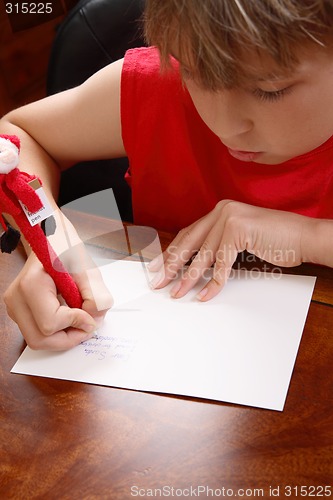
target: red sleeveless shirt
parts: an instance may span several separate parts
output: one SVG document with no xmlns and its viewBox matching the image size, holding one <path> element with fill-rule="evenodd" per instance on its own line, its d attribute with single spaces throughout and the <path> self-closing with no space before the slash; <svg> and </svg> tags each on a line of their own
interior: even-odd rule
<svg viewBox="0 0 333 500">
<path fill-rule="evenodd" d="M 161 74 L 158 51 L 152 47 L 129 50 L 125 55 L 121 85 L 121 113 L 123 141 L 130 163 L 129 179 L 132 189 L 134 223 L 174 232 L 180 230 L 206 214 L 222 199 L 231 199 L 262 207 L 284 210 L 319 218 L 333 218 L 333 137 L 311 152 L 277 165 L 269 165 L 243 162 L 231 157 L 227 149 L 202 120 L 196 110 L 189 94 L 181 82 L 177 63 L 171 71 Z"/>
</svg>

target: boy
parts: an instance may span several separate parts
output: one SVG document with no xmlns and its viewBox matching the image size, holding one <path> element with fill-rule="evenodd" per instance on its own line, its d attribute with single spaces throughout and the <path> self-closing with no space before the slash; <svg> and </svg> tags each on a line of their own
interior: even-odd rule
<svg viewBox="0 0 333 500">
<path fill-rule="evenodd" d="M 214 263 L 214 277 L 198 295 L 199 300 L 208 300 L 222 289 L 237 254 L 245 249 L 277 265 L 294 266 L 307 261 L 333 266 L 332 248 L 333 240 L 333 78 L 333 7 L 329 1 L 320 0 L 148 0 L 145 21 L 147 40 L 158 47 L 132 50 L 121 60 L 103 69 L 79 87 L 14 111 L 3 118 L 0 133 L 18 135 L 22 141 L 20 167 L 41 177 L 50 197 L 56 198 L 60 170 L 80 161 L 128 155 L 131 167 L 130 175 L 135 223 L 173 231 L 180 231 L 164 255 L 164 269 L 160 270 L 160 260 L 151 262 L 151 269 L 157 272 L 152 286 L 164 287 L 189 258 L 197 253 L 189 269 L 171 292 L 172 297 L 182 297 L 208 268 Z M 4 295 L 8 312 L 18 324 L 28 344 L 33 348 L 66 349 L 87 338 L 110 305 L 110 299 L 105 289 L 97 299 L 106 305 L 99 312 L 83 272 L 76 279 L 84 299 L 83 310 L 71 309 L 59 304 L 54 284 L 31 254 L 22 271 Z"/>
</svg>

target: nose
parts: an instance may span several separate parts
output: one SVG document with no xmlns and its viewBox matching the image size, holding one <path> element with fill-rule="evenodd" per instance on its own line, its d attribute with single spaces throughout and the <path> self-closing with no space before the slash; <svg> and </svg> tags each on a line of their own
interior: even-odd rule
<svg viewBox="0 0 333 500">
<path fill-rule="evenodd" d="M 242 97 L 240 92 L 233 90 L 225 90 L 220 92 L 217 104 L 218 130 L 218 135 L 223 142 L 231 143 L 235 139 L 246 134 L 251 131 L 254 125 L 243 98 Z"/>
</svg>

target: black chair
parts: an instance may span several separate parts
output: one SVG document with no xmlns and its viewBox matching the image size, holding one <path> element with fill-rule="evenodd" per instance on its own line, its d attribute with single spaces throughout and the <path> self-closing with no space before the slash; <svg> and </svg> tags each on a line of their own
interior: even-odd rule
<svg viewBox="0 0 333 500">
<path fill-rule="evenodd" d="M 144 45 L 141 19 L 144 7 L 144 0 L 80 0 L 76 6 L 72 9 L 58 28 L 52 49 L 49 63 L 47 79 L 47 95 L 71 88 L 80 84 L 93 74 L 103 67 L 123 57 L 127 49 Z M 75 165 L 62 174 L 58 204 L 62 205 L 81 197 L 110 187 L 113 189 L 122 220 L 132 221 L 131 191 L 124 178 L 128 165 L 127 157 L 117 159 L 85 162 Z"/>
</svg>

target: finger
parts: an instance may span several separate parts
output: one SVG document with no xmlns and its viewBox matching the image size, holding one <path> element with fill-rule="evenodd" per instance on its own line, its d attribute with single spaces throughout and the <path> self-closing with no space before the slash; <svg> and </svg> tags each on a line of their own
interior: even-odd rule
<svg viewBox="0 0 333 500">
<path fill-rule="evenodd" d="M 61 306 L 57 296 L 57 292 L 54 282 L 44 270 L 39 261 L 31 254 L 24 269 L 5 292 L 4 299 L 9 316 L 17 323 L 28 345 L 35 349 L 67 349 L 91 337 L 95 328 L 95 322 L 88 313 L 80 310 L 72 310 L 65 306 Z M 33 286 L 37 282 L 39 286 Z"/>
<path fill-rule="evenodd" d="M 168 259 L 173 257 L 173 254 L 175 250 L 184 237 L 184 233 L 191 232 L 194 227 L 200 221 L 197 221 L 192 224 L 186 228 L 178 232 L 178 233 L 172 241 L 168 246 L 166 250 L 153 259 L 151 261 L 148 265 L 149 271 L 155 272 L 159 270 Z"/>
<path fill-rule="evenodd" d="M 93 336 L 93 332 L 89 333 L 85 333 L 74 328 L 70 328 L 56 332 L 49 336 L 45 336 L 40 330 L 30 310 L 25 303 L 21 301 L 17 301 L 16 306 L 17 315 L 15 317 L 9 307 L 8 312 L 10 316 L 17 324 L 28 346 L 35 350 L 50 350 L 55 351 L 66 350 L 75 346 Z"/>
<path fill-rule="evenodd" d="M 191 289 L 211 266 L 215 262 L 217 250 L 219 247 L 220 241 L 224 231 L 225 223 L 225 219 L 218 216 L 218 222 L 217 224 L 216 216 L 218 209 L 217 207 L 205 218 L 201 219 L 202 221 L 201 225 L 206 229 L 210 228 L 205 240 L 201 246 L 197 254 L 182 278 L 171 290 L 171 296 L 174 298 L 181 298 Z M 201 237 L 200 232 L 197 237 Z M 207 220 L 209 224 L 207 226 Z"/>
<path fill-rule="evenodd" d="M 66 331 L 70 328 L 81 332 L 81 336 L 87 333 L 89 334 L 95 331 L 97 327 L 95 320 L 89 313 L 80 309 L 71 308 L 66 305 L 60 305 L 56 298 L 54 301 L 52 296 L 51 298 L 46 297 L 46 301 L 45 305 L 42 309 L 38 310 L 35 308 L 31 309 L 31 313 L 34 318 L 39 331 L 45 336 L 51 336 L 60 331 Z"/>
<path fill-rule="evenodd" d="M 149 262 L 148 266 L 148 270 L 152 272 L 157 272 L 163 269 L 164 264 L 169 260 L 172 261 L 174 256 L 174 253 L 177 249 L 178 245 L 181 241 L 183 237 L 183 235 L 181 231 L 180 231 L 174 239 L 169 245 L 167 249 Z"/>
<path fill-rule="evenodd" d="M 37 330 L 39 329 L 27 331 L 20 329 L 29 347 L 34 350 L 62 351 L 70 349 L 80 344 L 81 343 L 90 339 L 94 336 L 93 332 L 89 334 L 85 334 L 80 330 L 72 328 L 56 332 L 50 336 L 45 336 Z"/>
<path fill-rule="evenodd" d="M 107 312 L 113 305 L 113 298 L 105 284 L 99 269 L 96 267 L 75 277 L 83 299 L 82 309 L 91 315 L 94 319 L 97 326 L 100 327 Z"/>
<path fill-rule="evenodd" d="M 219 243 L 217 232 L 215 236 L 212 231 L 206 240 L 203 244 L 182 278 L 175 284 L 170 293 L 173 298 L 182 298 L 198 281 L 204 275 L 205 271 L 211 267 L 215 260 L 216 251 Z"/>
<path fill-rule="evenodd" d="M 82 309 L 87 312 L 100 324 L 107 311 L 113 306 L 113 300 L 111 295 L 103 280 L 102 276 L 99 269 L 81 241 L 75 248 L 75 253 L 73 246 L 67 254 L 63 253 L 62 256 L 67 262 L 67 270 L 71 274 L 79 289 L 83 300 Z"/>
<path fill-rule="evenodd" d="M 214 221 L 215 214 L 212 212 L 205 217 L 204 217 L 187 228 L 181 230 L 165 252 L 164 261 L 164 265 L 157 273 L 151 283 L 152 288 L 161 288 L 167 285 L 171 280 L 176 278 L 178 272 L 190 259 L 199 249 L 201 244 L 205 239 L 211 228 L 211 226 Z"/>
<path fill-rule="evenodd" d="M 82 332 L 75 329 L 71 329 L 54 333 L 52 336 L 48 337 L 41 335 L 38 339 L 38 343 L 36 343 L 36 348 L 30 347 L 35 350 L 62 351 L 71 349 L 84 342 L 92 338 L 95 335 L 92 333 L 83 335 Z"/>
<path fill-rule="evenodd" d="M 26 303 L 27 310 L 31 311 L 31 316 L 34 320 L 40 333 L 45 336 L 49 336 L 55 333 L 73 326 L 77 330 L 82 330 L 83 333 L 91 333 L 96 327 L 95 321 L 87 312 L 80 309 L 72 309 L 67 306 L 60 305 L 57 295 L 57 291 L 54 282 L 43 270 L 37 271 L 39 287 L 30 287 L 34 280 L 35 271 L 31 271 L 26 277 L 21 279 L 20 285 L 21 291 L 20 296 L 24 298 L 21 301 L 21 308 L 24 308 Z"/>
<path fill-rule="evenodd" d="M 169 253 L 168 257 L 165 257 L 164 264 L 156 273 L 152 280 L 150 284 L 152 288 L 161 288 L 167 285 L 170 281 L 174 279 L 178 276 L 178 272 L 188 261 L 192 257 L 195 252 L 187 249 L 175 246 L 169 248 Z"/>
<path fill-rule="evenodd" d="M 187 234 L 188 233 L 192 233 L 193 228 L 203 219 L 203 217 L 186 228 L 180 231 L 169 245 L 165 251 L 150 261 L 148 265 L 148 270 L 154 272 L 160 271 L 165 262 L 169 260 L 173 260 L 175 253 L 179 245 Z"/>
<path fill-rule="evenodd" d="M 223 240 L 216 254 L 215 264 L 213 270 L 213 277 L 197 295 L 197 299 L 201 301 L 207 301 L 214 297 L 222 290 L 230 275 L 232 267 L 238 255 L 238 250 L 235 245 L 227 244 L 227 234 L 223 239 Z"/>
<path fill-rule="evenodd" d="M 167 251 L 163 252 L 158 255 L 149 262 L 147 266 L 148 270 L 152 272 L 156 272 L 162 267 L 164 263 L 167 258 L 167 253 L 165 252 Z"/>
</svg>

